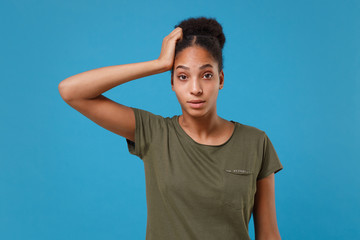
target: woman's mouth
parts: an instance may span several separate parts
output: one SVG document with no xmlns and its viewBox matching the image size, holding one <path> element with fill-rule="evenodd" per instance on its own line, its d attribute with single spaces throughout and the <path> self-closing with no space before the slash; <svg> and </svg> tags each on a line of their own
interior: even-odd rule
<svg viewBox="0 0 360 240">
<path fill-rule="evenodd" d="M 192 108 L 201 108 L 205 103 L 205 101 L 190 101 L 188 102 Z"/>
</svg>

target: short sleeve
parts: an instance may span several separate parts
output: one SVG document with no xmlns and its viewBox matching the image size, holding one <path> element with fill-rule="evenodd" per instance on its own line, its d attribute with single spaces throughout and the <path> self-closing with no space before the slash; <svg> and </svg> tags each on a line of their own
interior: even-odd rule
<svg viewBox="0 0 360 240">
<path fill-rule="evenodd" d="M 132 107 L 135 117 L 135 139 L 136 140 L 132 141 L 126 138 L 129 153 L 137 156 L 143 159 L 152 143 L 153 143 L 155 138 L 160 134 L 162 129 L 163 117 L 159 115 L 156 115 L 148 111 Z"/>
<path fill-rule="evenodd" d="M 268 137 L 266 133 L 264 133 L 263 147 L 263 151 L 261 168 L 258 174 L 257 179 L 258 180 L 266 177 L 273 173 L 277 173 L 279 171 L 283 169 L 283 167 L 276 152 L 272 143 Z"/>
</svg>

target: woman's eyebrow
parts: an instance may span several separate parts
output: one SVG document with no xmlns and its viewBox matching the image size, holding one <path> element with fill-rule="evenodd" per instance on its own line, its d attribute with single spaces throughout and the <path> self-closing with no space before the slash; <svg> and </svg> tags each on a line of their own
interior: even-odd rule
<svg viewBox="0 0 360 240">
<path fill-rule="evenodd" d="M 205 69 L 203 68 L 209 67 L 213 68 L 214 67 L 210 64 L 205 64 L 202 66 L 198 68 L 201 69 Z M 178 65 L 176 68 L 176 69 L 181 68 L 189 70 L 191 68 L 182 65 Z"/>
</svg>

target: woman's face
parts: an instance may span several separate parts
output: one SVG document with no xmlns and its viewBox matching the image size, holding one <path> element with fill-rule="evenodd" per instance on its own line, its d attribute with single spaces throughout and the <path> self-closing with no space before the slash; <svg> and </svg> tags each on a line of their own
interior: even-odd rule
<svg viewBox="0 0 360 240">
<path fill-rule="evenodd" d="M 182 110 L 193 116 L 202 116 L 210 112 L 216 111 L 216 104 L 219 88 L 223 88 L 224 77 L 223 70 L 218 74 L 218 64 L 212 57 L 206 49 L 196 46 L 185 48 L 185 49 L 178 53 L 174 61 L 174 65 L 173 74 L 171 82 L 172 88 L 175 92 L 182 109 Z M 196 100 L 200 100 L 205 102 L 198 104 L 188 102 Z"/>
</svg>

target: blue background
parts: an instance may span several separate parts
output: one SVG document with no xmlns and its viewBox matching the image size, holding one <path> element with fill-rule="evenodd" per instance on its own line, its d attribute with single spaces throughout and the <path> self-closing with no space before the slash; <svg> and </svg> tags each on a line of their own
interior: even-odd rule
<svg viewBox="0 0 360 240">
<path fill-rule="evenodd" d="M 262 129 L 268 134 L 285 169 L 275 174 L 277 220 L 282 239 L 360 239 L 360 179 L 358 173 L 360 165 L 359 147 L 360 143 L 360 1 L 291 1 L 287 0 L 263 1 L 111 1 L 102 0 L 22 1 L 1 1 L 0 7 L 1 47 L 0 202 L 0 239 L 12 240 L 75 239 L 145 239 L 147 213 L 143 161 L 128 153 L 125 139 L 97 125 L 65 103 L 58 92 L 58 84 L 67 77 L 95 68 L 152 60 L 158 58 L 163 38 L 173 30 L 175 25 L 185 18 L 202 16 L 214 17 L 222 24 L 226 39 L 224 50 L 225 87 L 219 92 L 217 108 L 220 116 Z M 170 71 L 132 81 L 107 91 L 104 95 L 122 104 L 144 109 L 166 117 L 181 113 L 181 108 L 170 85 Z M 252 218 L 249 225 L 250 236 L 254 240 L 254 228 Z"/>
</svg>

